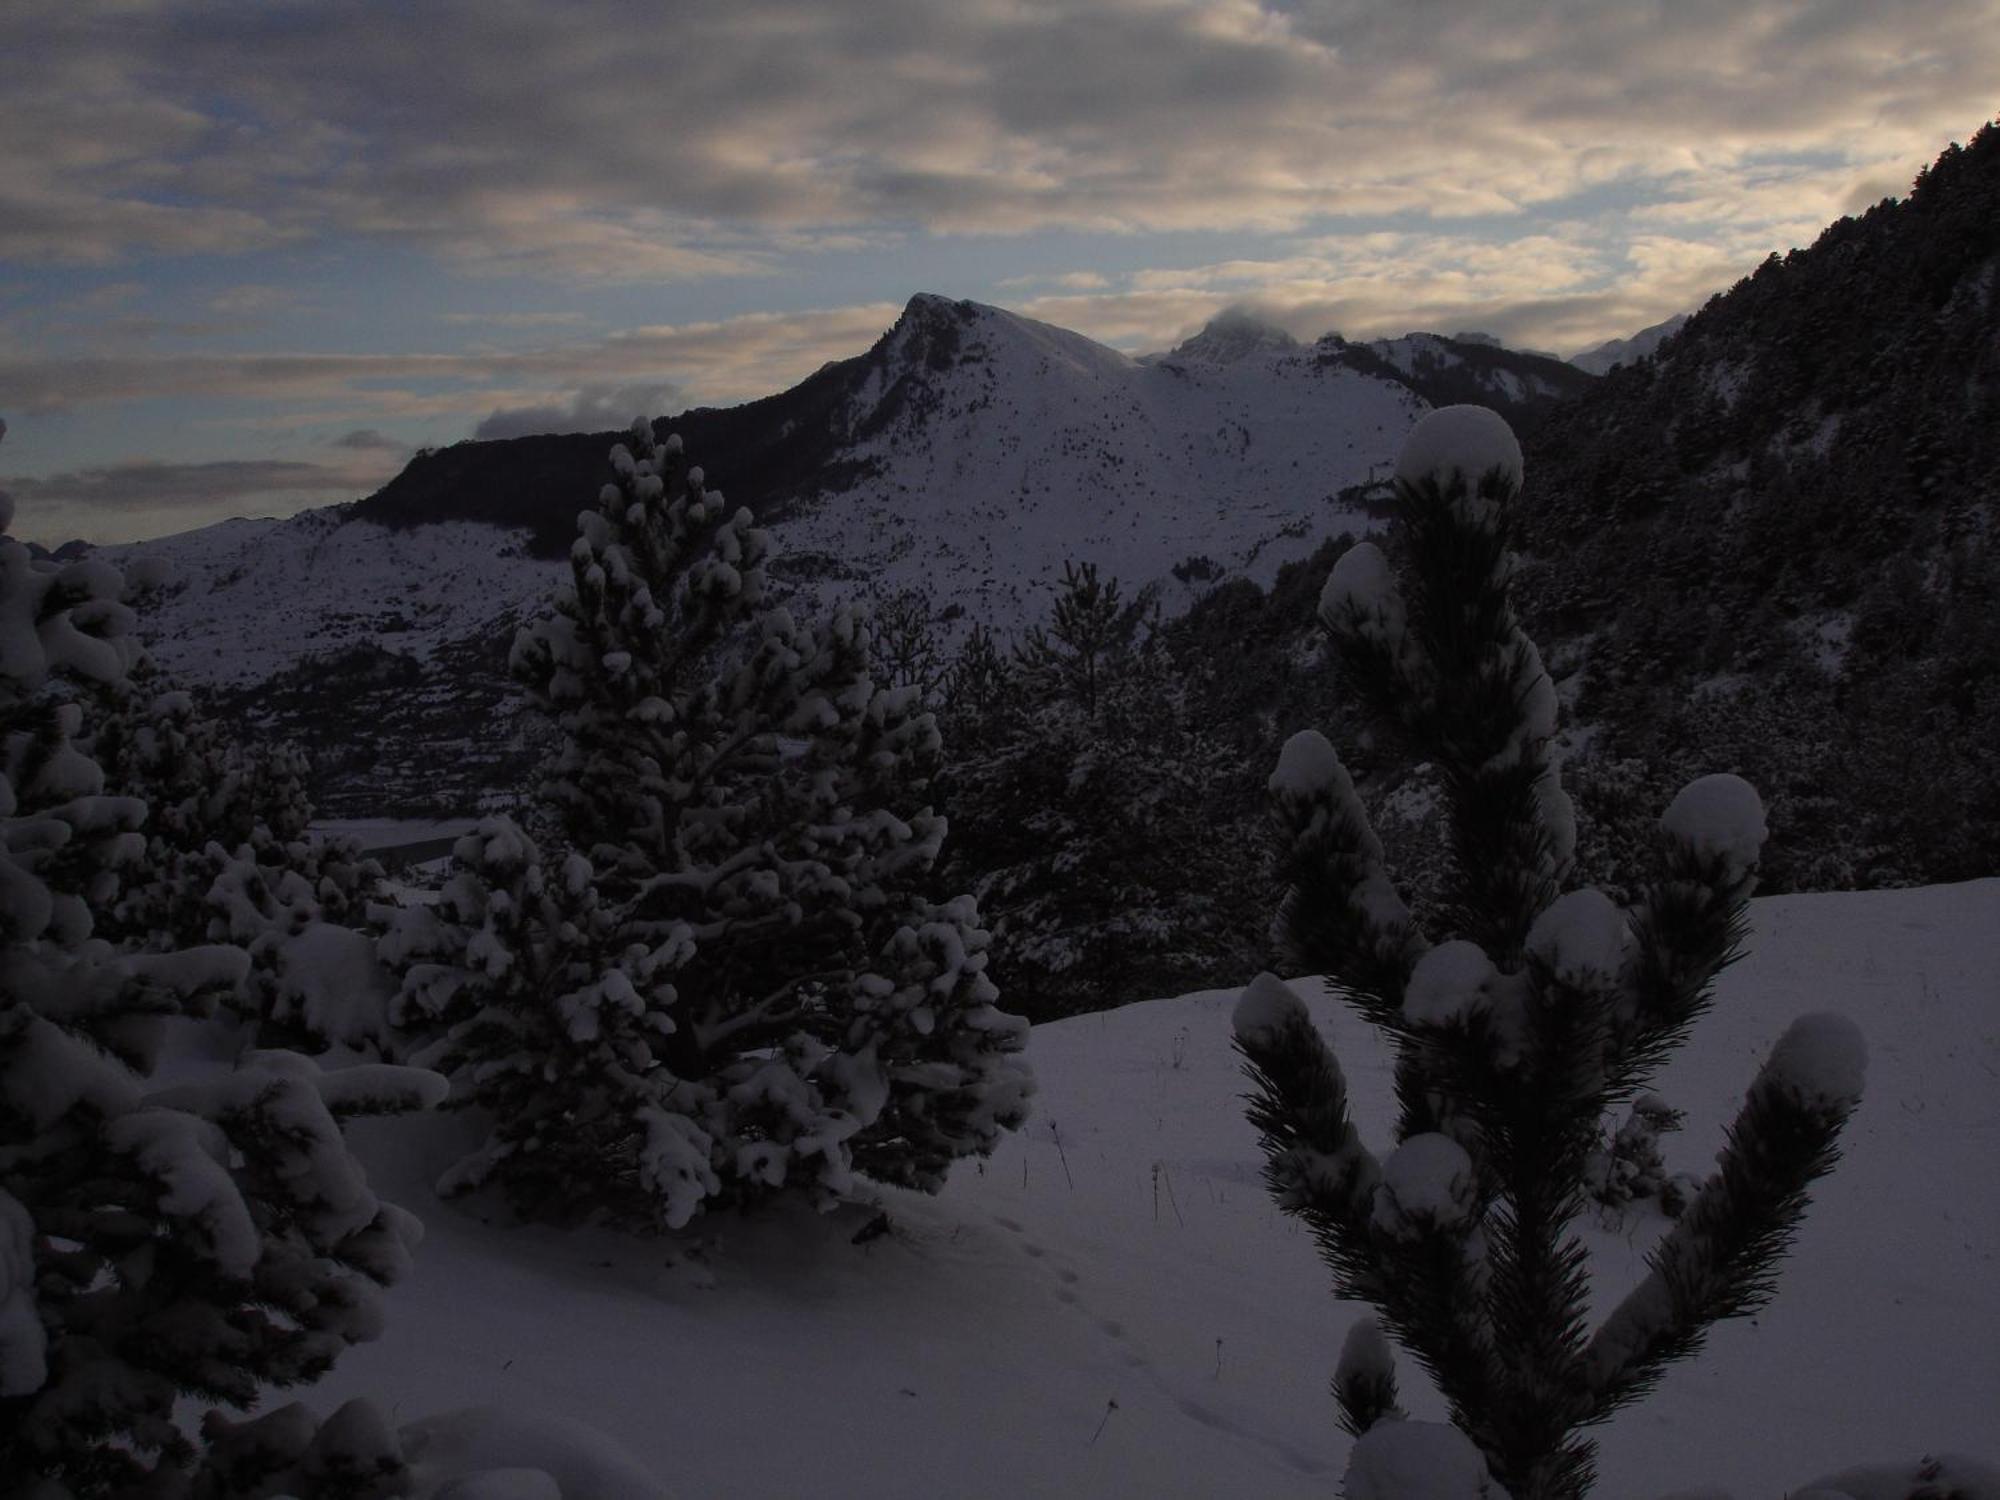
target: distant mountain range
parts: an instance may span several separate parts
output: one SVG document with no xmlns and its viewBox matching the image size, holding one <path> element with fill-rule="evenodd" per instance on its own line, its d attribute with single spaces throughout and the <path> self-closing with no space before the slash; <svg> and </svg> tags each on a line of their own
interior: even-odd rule
<svg viewBox="0 0 2000 1500">
<path fill-rule="evenodd" d="M 1009 634 L 1039 619 L 1066 560 L 1095 560 L 1133 591 L 1154 584 L 1170 610 L 1226 576 L 1264 582 L 1337 531 L 1366 529 L 1383 501 L 1382 479 L 1409 425 L 1431 405 L 1473 399 L 1502 409 L 1525 431 L 1592 379 L 1556 359 L 1428 333 L 1361 344 L 1330 335 L 1308 345 L 1239 317 L 1223 318 L 1168 354 L 1137 360 L 1060 328 L 979 304 L 920 294 L 872 348 L 770 398 L 727 409 L 697 409 L 666 420 L 717 487 L 776 531 L 779 579 L 814 604 L 834 595 L 927 592 L 944 613 Z M 235 521 L 122 550 L 166 559 L 178 581 L 150 614 L 155 653 L 174 676 L 219 695 L 230 710 L 309 741 L 322 760 L 321 803 L 340 815 L 463 808 L 534 754 L 502 670 L 515 625 L 546 602 L 582 509 L 605 479 L 612 433 L 468 442 L 423 454 L 369 499 L 276 521 Z"/>
<path fill-rule="evenodd" d="M 1689 320 L 1690 314 L 1679 314 L 1644 329 L 1628 338 L 1610 340 L 1572 357 L 1569 363 L 1593 375 L 1603 375 L 1619 364 L 1630 364 L 1653 355 L 1664 341 L 1680 330 Z"/>
</svg>

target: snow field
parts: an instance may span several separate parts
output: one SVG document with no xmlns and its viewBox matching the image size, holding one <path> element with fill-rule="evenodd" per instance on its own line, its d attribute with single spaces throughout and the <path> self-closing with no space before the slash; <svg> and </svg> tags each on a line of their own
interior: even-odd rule
<svg viewBox="0 0 2000 1500">
<path fill-rule="evenodd" d="M 426 1182 L 455 1153 L 461 1120 L 363 1121 L 357 1133 L 379 1191 L 423 1214 L 429 1230 L 413 1277 L 392 1292 L 385 1339 L 352 1352 L 310 1399 L 324 1411 L 349 1394 L 375 1394 L 400 1422 L 488 1403 L 597 1427 L 680 1497 L 1314 1496 L 1335 1496 L 1348 1451 L 1326 1383 L 1357 1308 L 1335 1302 L 1310 1237 L 1269 1203 L 1228 1037 L 1235 992 L 1207 992 L 1038 1027 L 1029 1050 L 1042 1087 L 1036 1118 L 979 1170 L 963 1164 L 940 1199 L 888 1193 L 894 1233 L 854 1247 L 864 1216 L 788 1212 L 705 1224 L 696 1237 L 655 1244 L 597 1232 L 489 1227 L 490 1203 L 432 1201 Z M 1848 1157 L 1819 1188 L 1770 1309 L 1717 1331 L 1706 1352 L 1604 1429 L 1599 1496 L 1638 1498 L 1718 1486 L 1745 1500 L 1777 1496 L 1846 1465 L 2000 1449 L 2000 1176 L 1992 1168 L 2000 1142 L 2000 879 L 1929 890 L 1759 899 L 1747 958 L 1723 975 L 1717 1007 L 1654 1085 L 1689 1121 L 1667 1144 L 1673 1168 L 1703 1172 L 1755 1071 L 1796 1014 L 1828 1008 L 1856 1021 L 1871 1047 L 1868 1092 L 1848 1131 Z M 1365 1026 L 1307 982 L 1296 986 L 1342 1057 L 1368 1144 L 1384 1151 L 1391 1105 L 1386 1058 Z M 1637 1281 L 1658 1217 L 1589 1229 L 1601 1310 Z M 1399 1359 L 1404 1399 L 1418 1418 L 1442 1415 L 1420 1372 Z"/>
</svg>

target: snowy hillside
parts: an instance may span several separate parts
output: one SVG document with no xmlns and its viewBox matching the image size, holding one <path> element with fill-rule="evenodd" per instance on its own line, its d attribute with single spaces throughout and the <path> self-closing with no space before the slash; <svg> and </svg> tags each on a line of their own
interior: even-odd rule
<svg viewBox="0 0 2000 1500">
<path fill-rule="evenodd" d="M 307 511 L 284 521 L 239 520 L 112 552 L 115 557 L 157 557 L 170 571 L 162 597 L 147 619 L 152 655 L 179 680 L 210 687 L 241 688 L 259 684 L 306 658 L 370 646 L 428 665 L 447 644 L 506 630 L 513 613 L 544 598 L 556 574 L 549 560 L 528 557 L 521 536 L 462 521 L 400 531 L 348 517 L 342 507 Z"/>
<path fill-rule="evenodd" d="M 489 1225 L 491 1206 L 432 1202 L 427 1177 L 452 1154 L 452 1122 L 385 1121 L 362 1132 L 378 1187 L 421 1211 L 430 1229 L 414 1277 L 392 1294 L 387 1337 L 348 1356 L 313 1404 L 371 1392 L 404 1420 L 487 1402 L 598 1427 L 683 1500 L 831 1497 L 1333 1497 L 1348 1446 L 1326 1385 L 1353 1308 L 1332 1301 L 1315 1247 L 1266 1197 L 1227 1034 L 1233 994 L 1217 992 L 1143 1004 L 1036 1029 L 1030 1051 L 1042 1088 L 1036 1119 L 979 1172 L 961 1168 L 939 1201 L 891 1194 L 894 1234 L 853 1246 L 860 1218 L 729 1221 L 692 1246 Z M 1755 1319 L 1723 1326 L 1706 1352 L 1603 1430 L 1602 1495 L 1628 1500 L 1717 1485 L 1744 1500 L 1771 1500 L 1832 1469 L 1957 1451 L 1993 1459 L 2000 1406 L 2000 1181 L 2000 1045 L 1990 977 L 2000 970 L 2000 880 L 1911 891 L 1758 900 L 1747 959 L 1724 974 L 1717 1005 L 1657 1084 L 1689 1122 L 1665 1143 L 1675 1169 L 1702 1172 L 1758 1062 L 1795 1013 L 1827 1007 L 1850 1014 L 1870 1041 L 1871 1076 L 1841 1164 L 1818 1189 L 1772 1306 Z M 1362 1129 L 1380 1143 L 1392 1105 L 1384 1054 L 1340 1007 L 1314 1003 L 1349 1070 Z M 1589 1230 L 1601 1306 L 1633 1281 L 1659 1218 Z M 1420 1372 L 1404 1368 L 1404 1387 L 1425 1417 Z"/>
<path fill-rule="evenodd" d="M 1366 516 L 1339 493 L 1372 477 L 1426 406 L 1409 388 L 1320 359 L 1312 348 L 1230 345 L 1213 359 L 1200 346 L 1145 364 L 1059 328 L 975 304 L 918 298 L 890 337 L 886 358 L 856 394 L 846 416 L 857 439 L 849 454 L 874 476 L 804 512 L 778 531 L 787 552 L 820 556 L 855 584 L 891 592 L 916 586 L 965 605 L 970 614 L 1007 633 L 1038 618 L 1064 559 L 1097 560 L 1132 586 L 1169 581 L 1174 565 L 1196 557 L 1265 582 L 1336 529 L 1366 527 Z"/>
</svg>

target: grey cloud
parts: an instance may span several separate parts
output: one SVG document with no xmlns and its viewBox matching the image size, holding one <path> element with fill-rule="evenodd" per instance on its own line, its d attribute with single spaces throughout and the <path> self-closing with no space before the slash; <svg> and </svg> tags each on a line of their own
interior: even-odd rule
<svg viewBox="0 0 2000 1500">
<path fill-rule="evenodd" d="M 567 403 L 534 405 L 496 410 L 479 422 L 472 435 L 478 439 L 494 439 L 552 433 L 616 431 L 629 425 L 636 416 L 649 418 L 678 411 L 685 402 L 680 390 L 669 381 L 649 384 L 585 388 L 575 393 Z"/>
<path fill-rule="evenodd" d="M 142 462 L 90 468 L 44 476 L 10 476 L 6 486 L 25 513 L 41 508 L 98 511 L 155 511 L 197 506 L 212 507 L 262 497 L 288 501 L 293 509 L 300 498 L 353 498 L 358 478 L 346 470 L 303 462 L 249 460 L 181 464 Z"/>
<path fill-rule="evenodd" d="M 573 326 L 588 321 L 582 313 L 550 311 L 507 311 L 488 313 L 469 313 L 451 312 L 437 314 L 439 321 L 447 324 L 497 329 L 510 329 Z"/>
<path fill-rule="evenodd" d="M 308 505 L 348 501 L 375 490 L 395 469 L 377 455 L 357 456 L 349 465 L 277 460 L 248 460 L 188 463 L 132 462 L 37 476 L 12 475 L 0 481 L 18 505 L 14 533 L 53 545 L 77 537 L 106 542 L 168 534 L 229 517 L 255 514 L 288 515 Z"/>
<path fill-rule="evenodd" d="M 331 441 L 331 446 L 356 451 L 403 451 L 408 445 L 391 438 L 373 428 L 356 428 Z"/>
<path fill-rule="evenodd" d="M 0 359 L 0 407 L 43 412 L 170 396 L 326 403 L 359 419 L 372 416 L 492 411 L 497 400 L 513 406 L 552 404 L 546 394 L 639 385 L 658 393 L 663 369 L 677 372 L 676 386 L 703 402 L 742 400 L 774 392 L 830 360 L 859 352 L 891 323 L 900 309 L 892 303 L 786 314 L 755 314 L 711 322 L 647 327 L 604 338 L 526 350 L 464 354 L 355 355 L 293 354 L 175 356 L 135 354 Z"/>
<path fill-rule="evenodd" d="M 1004 234 L 1055 225 L 1128 228 L 1297 226 L 1347 212 L 1502 212 L 1609 183 L 1679 183 L 1688 198 L 1715 198 L 1756 153 L 1816 153 L 1860 181 L 1911 168 L 1983 118 L 2000 64 L 2000 29 L 1980 0 L 1823 0 L 1803 6 L 1695 0 L 1669 8 L 1516 0 L 1453 8 L 1335 0 L 1164 5 L 1147 0 L 959 0 L 681 0 L 668 27 L 653 0 L 584 0 L 560 7 L 464 0 L 356 11 L 328 0 L 227 8 L 165 0 L 110 30 L 50 5 L 5 23 L 47 68 L 0 111 L 0 136 L 67 142 L 56 159 L 0 165 L 0 255 L 105 259 L 126 248 L 224 248 L 340 229 L 387 236 L 510 269 L 641 279 L 770 271 L 773 233 L 810 234 L 889 222 L 938 230 Z"/>
</svg>

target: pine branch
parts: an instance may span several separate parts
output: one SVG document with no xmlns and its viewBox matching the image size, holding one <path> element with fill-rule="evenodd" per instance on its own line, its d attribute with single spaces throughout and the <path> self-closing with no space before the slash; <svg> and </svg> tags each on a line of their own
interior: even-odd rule
<svg viewBox="0 0 2000 1500">
<path fill-rule="evenodd" d="M 1713 980 L 1740 957 L 1748 929 L 1748 892 L 1745 881 L 1722 857 L 1698 853 L 1670 842 L 1662 854 L 1663 872 L 1644 890 L 1631 915 L 1637 953 L 1609 1059 L 1611 1092 L 1619 1096 L 1638 1088 L 1680 1046 L 1692 1026 L 1711 1005 Z"/>
<path fill-rule="evenodd" d="M 1273 975 L 1260 975 L 1245 992 L 1234 1017 L 1235 1048 L 1243 1058 L 1253 1088 L 1245 1102 L 1266 1157 L 1265 1182 L 1281 1208 L 1306 1220 L 1333 1269 L 1342 1295 L 1372 1297 L 1379 1288 L 1369 1248 L 1368 1221 L 1381 1168 L 1361 1140 L 1350 1118 L 1348 1090 L 1342 1070 L 1295 994 Z"/>
<path fill-rule="evenodd" d="M 1424 943 L 1404 901 L 1389 880 L 1382 862 L 1382 848 L 1339 757 L 1324 737 L 1307 730 L 1288 741 L 1270 785 L 1278 880 L 1284 892 L 1272 931 L 1287 965 L 1297 972 L 1326 974 L 1374 1024 L 1400 1028 L 1401 994 Z"/>
<path fill-rule="evenodd" d="M 1352 1325 L 1344 1341 L 1332 1383 L 1335 1400 L 1341 1414 L 1340 1427 L 1357 1439 L 1380 1420 L 1401 1420 L 1407 1415 L 1399 1404 L 1393 1354 L 1375 1318 L 1363 1316 Z"/>
<path fill-rule="evenodd" d="M 1795 1022 L 1763 1066 L 1727 1136 L 1717 1171 L 1649 1258 L 1649 1274 L 1606 1320 L 1589 1344 L 1584 1360 L 1591 1422 L 1601 1421 L 1655 1385 L 1666 1365 L 1699 1349 L 1714 1322 L 1755 1312 L 1773 1293 L 1778 1262 L 1795 1236 L 1812 1184 L 1837 1162 L 1839 1133 L 1858 1102 L 1866 1051 L 1852 1023 L 1818 1015 Z"/>
</svg>

